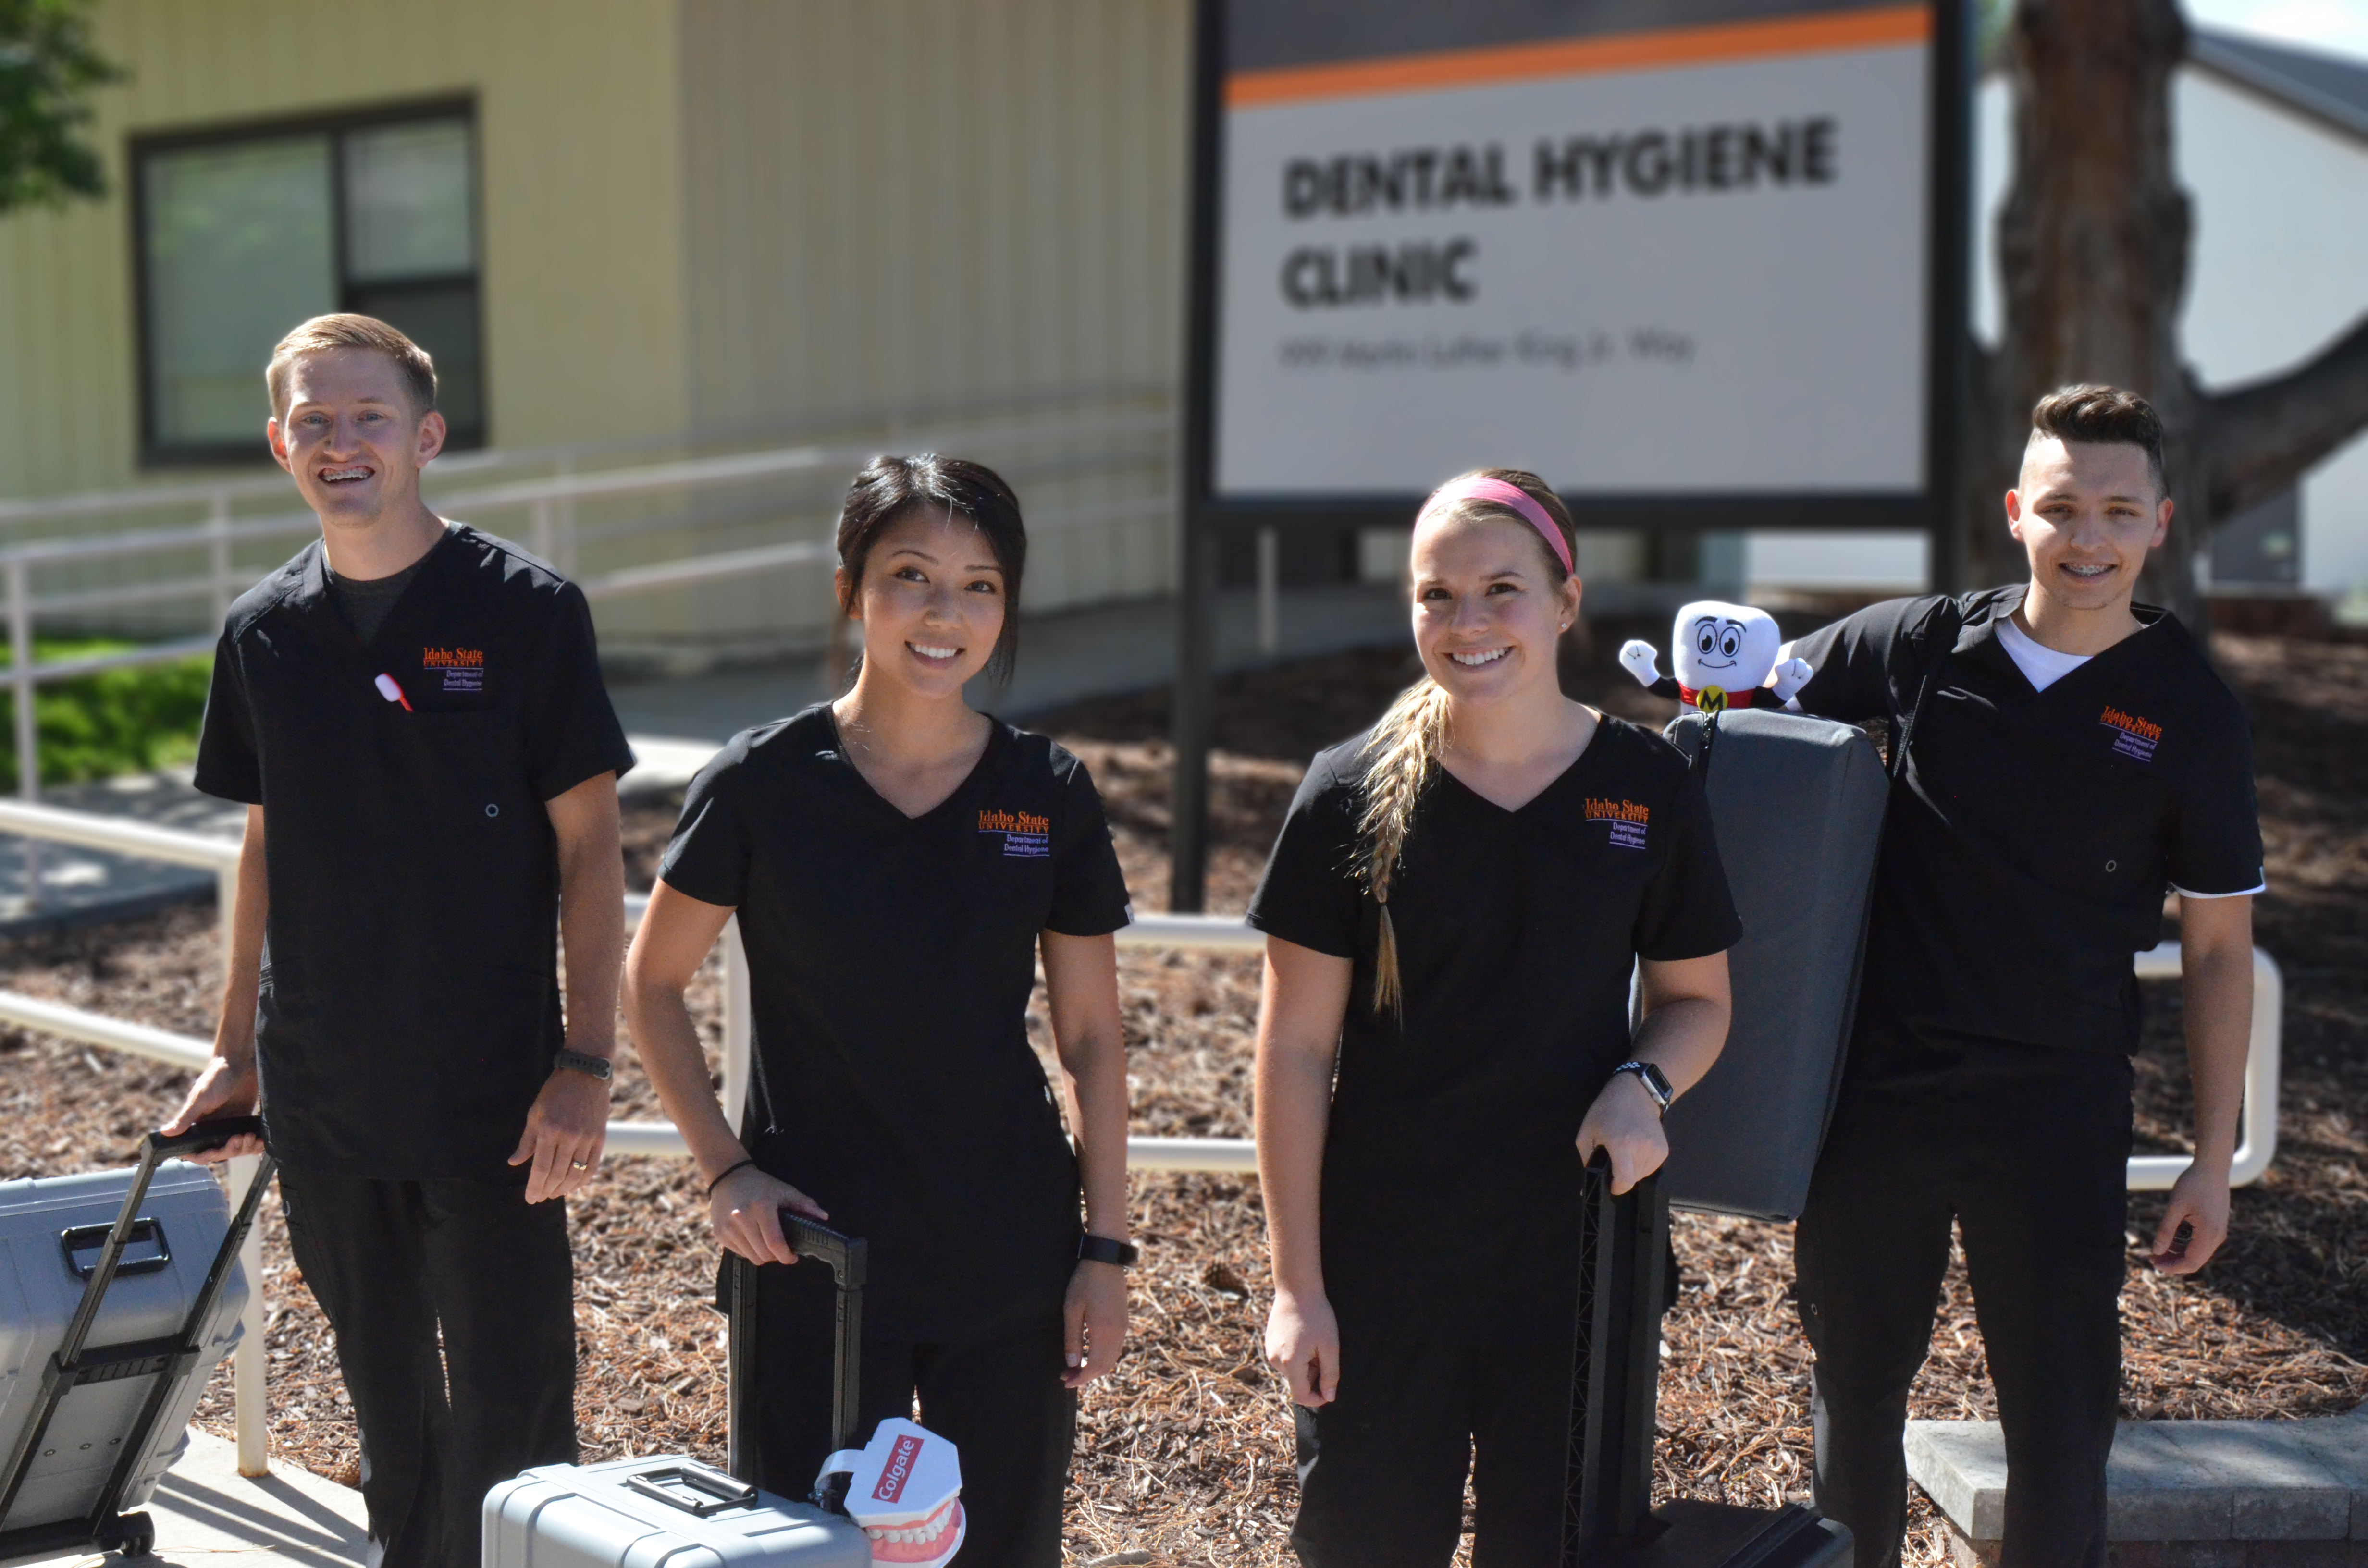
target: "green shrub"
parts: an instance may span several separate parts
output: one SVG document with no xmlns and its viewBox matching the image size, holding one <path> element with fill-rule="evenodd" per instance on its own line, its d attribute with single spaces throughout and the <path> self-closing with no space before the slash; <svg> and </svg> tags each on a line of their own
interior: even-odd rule
<svg viewBox="0 0 2368 1568">
<path fill-rule="evenodd" d="M 34 705 L 43 786 L 84 781 L 169 766 L 193 758 L 211 676 L 211 657 L 202 655 L 169 663 L 115 669 L 38 687 Z M 0 792 L 14 794 L 18 786 L 13 691 L 0 686 Z M 36 642 L 36 664 L 122 651 L 134 645 L 122 642 L 43 640 Z M 0 671 L 9 665 L 5 649 L 0 649 Z"/>
</svg>

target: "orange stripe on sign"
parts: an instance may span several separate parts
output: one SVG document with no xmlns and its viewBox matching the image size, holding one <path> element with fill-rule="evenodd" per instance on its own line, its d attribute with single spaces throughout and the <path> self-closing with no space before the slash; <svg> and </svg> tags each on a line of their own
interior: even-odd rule
<svg viewBox="0 0 2368 1568">
<path fill-rule="evenodd" d="M 1910 5 L 1787 18 L 1452 51 L 1313 66 L 1240 72 L 1227 76 L 1223 94 L 1229 108 L 1323 98 L 1446 89 L 1556 76 L 1627 72 L 1748 59 L 1839 51 L 1928 41 L 1934 25 L 1929 6 Z"/>
</svg>

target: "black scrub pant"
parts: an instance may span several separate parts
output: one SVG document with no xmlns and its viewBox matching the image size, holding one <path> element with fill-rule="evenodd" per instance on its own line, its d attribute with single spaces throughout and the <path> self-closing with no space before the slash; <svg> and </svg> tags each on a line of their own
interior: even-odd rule
<svg viewBox="0 0 2368 1568">
<path fill-rule="evenodd" d="M 1798 1303 L 1815 1350 L 1816 1504 L 1854 1532 L 1857 1568 L 1895 1568 L 1900 1561 L 1907 1483 L 1902 1438 L 1909 1385 L 1927 1355 L 1954 1221 L 1962 1233 L 1987 1363 L 1998 1397 L 2009 1470 L 2002 1568 L 2100 1568 L 2105 1561 L 2106 1470 L 2119 1406 L 2119 1291 L 2125 1275 L 2126 1161 L 2132 1145 L 2131 1068 L 2125 1056 L 1987 1041 L 1932 1042 L 1881 1024 L 1861 1030 L 1797 1233 Z"/>
<path fill-rule="evenodd" d="M 1565 1335 L 1546 1343 L 1426 1340 L 1343 1343 L 1338 1397 L 1320 1408 L 1293 1407 L 1302 1500 L 1290 1541 L 1305 1568 L 1445 1568 L 1460 1542 L 1467 1473 L 1474 1502 L 1474 1568 L 1548 1568 L 1559 1562 L 1565 1506 L 1573 1341 Z"/>
<path fill-rule="evenodd" d="M 920 1342 L 863 1327 L 854 1446 L 862 1447 L 882 1419 L 912 1416 L 916 1393 L 922 1424 L 955 1445 L 961 1469 L 966 1534 L 957 1560 L 965 1568 L 1061 1568 L 1063 1508 L 1076 1430 L 1077 1396 L 1060 1383 L 1065 1369 L 1064 1333 L 1056 1297 L 1048 1314 L 1029 1327 L 955 1342 Z M 830 1271 L 820 1264 L 768 1265 L 759 1270 L 757 1437 L 761 1486 L 780 1495 L 802 1500 L 811 1492 L 831 1443 L 834 1290 Z"/>
<path fill-rule="evenodd" d="M 330 1321 L 361 1440 L 361 1486 L 379 1568 L 475 1568 L 480 1560 L 483 1497 L 490 1488 L 532 1466 L 575 1462 L 573 1275 L 564 1201 L 527 1205 L 523 1179 L 373 1180 L 282 1166 L 279 1175 L 294 1260 Z"/>
</svg>

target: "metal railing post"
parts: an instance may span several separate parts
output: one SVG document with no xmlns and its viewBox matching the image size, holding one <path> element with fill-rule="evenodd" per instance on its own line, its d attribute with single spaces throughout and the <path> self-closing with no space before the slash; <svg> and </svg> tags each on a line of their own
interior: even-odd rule
<svg viewBox="0 0 2368 1568">
<path fill-rule="evenodd" d="M 748 1130 L 741 1126 L 747 1094 L 753 1038 L 753 1008 L 748 961 L 737 915 L 728 920 L 723 932 L 725 981 L 724 1053 L 723 1094 L 723 1109 L 735 1132 L 746 1138 Z"/>
<path fill-rule="evenodd" d="M 15 740 L 19 778 L 18 797 L 31 802 L 39 800 L 39 757 L 28 565 L 19 558 L 7 562 L 6 590 L 12 665 L 10 675 L 15 710 Z M 41 902 L 40 841 L 28 835 L 23 846 L 26 908 L 38 910 Z"/>
<path fill-rule="evenodd" d="M 268 1314 L 262 1256 L 262 1222 L 259 1214 L 242 1244 L 241 1264 L 249 1290 L 242 1315 L 242 1336 L 233 1353 L 233 1415 L 238 1471 L 245 1477 L 268 1475 L 268 1367 L 264 1341 Z M 239 877 L 234 861 L 216 869 L 220 949 L 226 972 L 232 953 Z M 259 1158 L 241 1155 L 229 1163 L 229 1200 L 235 1212 L 260 1168 Z"/>
<path fill-rule="evenodd" d="M 1277 653 L 1280 643 L 1280 596 L 1279 528 L 1271 525 L 1258 528 L 1256 536 L 1257 581 L 1256 595 L 1258 651 L 1265 657 Z"/>
<path fill-rule="evenodd" d="M 229 608 L 235 596 L 232 569 L 232 542 L 229 533 L 233 500 L 227 491 L 216 491 L 211 500 L 208 526 L 211 538 L 209 544 L 213 616 L 217 627 L 226 619 Z"/>
<path fill-rule="evenodd" d="M 265 1334 L 267 1316 L 262 1257 L 263 1226 L 259 1216 L 243 1242 L 239 1259 L 249 1288 L 241 1318 L 242 1335 L 233 1353 L 233 1411 L 237 1468 L 242 1477 L 261 1477 L 268 1474 Z M 229 1200 L 235 1212 L 262 1165 L 259 1156 L 235 1156 L 230 1161 Z"/>
</svg>

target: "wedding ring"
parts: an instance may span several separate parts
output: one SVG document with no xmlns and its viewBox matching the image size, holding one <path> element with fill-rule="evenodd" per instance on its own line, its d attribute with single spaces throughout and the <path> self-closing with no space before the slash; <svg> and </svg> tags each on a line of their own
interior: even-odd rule
<svg viewBox="0 0 2368 1568">
<path fill-rule="evenodd" d="M 576 1171 L 585 1171 L 590 1168 L 586 1163 L 579 1161 L 571 1161 L 571 1168 Z"/>
</svg>

